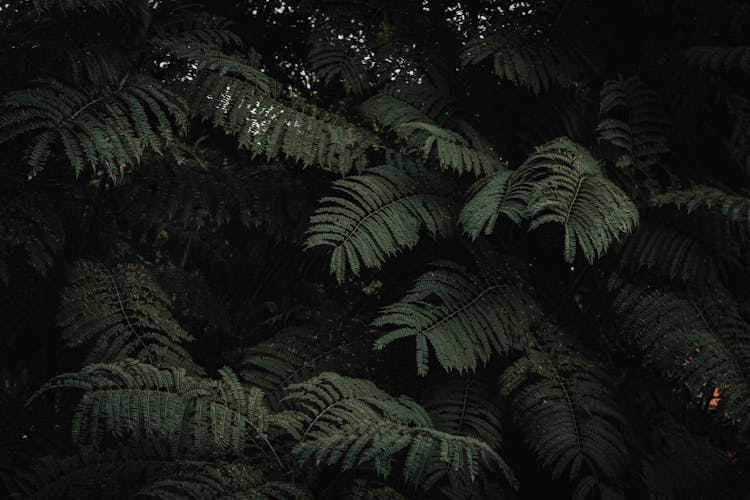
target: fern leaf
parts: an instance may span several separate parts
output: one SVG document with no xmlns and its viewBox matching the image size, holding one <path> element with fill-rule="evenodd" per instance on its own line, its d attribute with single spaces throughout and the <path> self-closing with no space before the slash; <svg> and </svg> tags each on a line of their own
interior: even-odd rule
<svg viewBox="0 0 750 500">
<path fill-rule="evenodd" d="M 362 95 L 368 91 L 371 85 L 366 68 L 357 53 L 350 48 L 342 45 L 319 41 L 312 45 L 308 57 L 311 69 L 328 85 L 334 80 L 340 81 L 343 85 L 344 90 L 347 94 Z"/>
<path fill-rule="evenodd" d="M 744 228 L 750 228 L 750 198 L 730 194 L 716 188 L 705 185 L 697 185 L 688 189 L 671 191 L 652 197 L 649 205 L 659 207 L 669 205 L 675 205 L 677 209 L 685 208 L 688 214 L 698 209 L 717 210 L 728 220 L 737 224 Z"/>
<path fill-rule="evenodd" d="M 532 230 L 546 223 L 557 223 L 563 225 L 565 262 L 574 262 L 577 247 L 579 245 L 585 258 L 590 262 L 603 255 L 611 244 L 623 234 L 631 233 L 638 223 L 638 209 L 621 189 L 602 175 L 595 160 L 585 148 L 565 138 L 559 138 L 542 146 L 526 160 L 519 170 L 527 170 L 527 174 L 534 186 L 534 191 L 526 213 Z"/>
<path fill-rule="evenodd" d="M 310 219 L 311 224 L 304 244 L 306 248 L 321 246 L 332 247 L 330 270 L 341 283 L 347 275 L 358 275 L 362 267 L 369 268 L 378 268 L 390 257 L 395 255 L 405 248 L 412 248 L 418 243 L 421 229 L 425 229 L 434 237 L 447 235 L 452 230 L 453 210 L 451 202 L 443 193 L 438 177 L 430 172 L 420 171 L 415 167 L 403 170 L 387 165 L 370 169 L 364 174 L 343 179 L 333 183 L 333 188 L 347 197 L 326 197 L 321 200 L 323 204 Z"/>
<path fill-rule="evenodd" d="M 54 80 L 45 80 L 33 88 L 9 92 L 0 101 L 0 121 L 4 122 L 0 135 L 0 144 L 22 135 L 34 133 L 28 152 L 28 162 L 32 177 L 41 171 L 51 154 L 53 146 L 59 143 L 77 176 L 88 164 L 94 172 L 102 168 L 112 179 L 117 179 L 124 168 L 137 164 L 142 154 L 147 148 L 159 151 L 174 138 L 175 128 L 184 128 L 186 124 L 185 106 L 180 97 L 159 81 L 143 76 L 123 80 L 115 89 L 99 88 L 75 88 Z"/>
<path fill-rule="evenodd" d="M 422 129 L 429 134 L 424 142 L 424 157 L 428 156 L 436 145 L 438 161 L 443 169 L 450 168 L 459 173 L 470 172 L 476 175 L 489 174 L 495 171 L 503 165 L 499 159 L 488 152 L 478 151 L 470 146 L 466 140 L 458 134 L 431 124 L 422 122 L 407 122 L 399 125 L 400 128 Z"/>
<path fill-rule="evenodd" d="M 296 435 L 301 436 L 295 450 L 303 462 L 314 459 L 319 463 L 338 464 L 346 470 L 371 462 L 380 476 L 387 477 L 391 471 L 393 458 L 402 451 L 406 453 L 403 468 L 404 480 L 418 485 L 428 467 L 436 461 L 441 461 L 457 473 L 464 474 L 472 479 L 477 476 L 482 467 L 497 468 L 510 483 L 514 484 L 512 473 L 500 456 L 485 443 L 473 438 L 445 433 L 432 428 L 428 416 L 421 407 L 406 397 L 395 398 L 379 390 L 369 381 L 347 378 L 331 373 L 324 373 L 318 377 L 290 387 L 289 399 L 296 411 L 291 414 L 297 421 Z"/>
<path fill-rule="evenodd" d="M 602 496 L 622 482 L 627 448 L 619 429 L 624 423 L 624 418 L 616 407 L 608 378 L 603 370 L 574 350 L 569 341 L 559 335 L 545 335 L 545 341 L 529 348 L 524 355 L 502 373 L 500 383 L 502 393 L 511 400 L 515 417 L 523 432 L 524 438 L 543 465 L 550 468 L 552 477 L 559 478 L 566 476 L 577 484 L 574 498 L 586 499 L 597 487 Z"/>
<path fill-rule="evenodd" d="M 600 141 L 608 142 L 624 153 L 615 162 L 619 168 L 633 168 L 644 171 L 660 164 L 660 160 L 669 150 L 667 137 L 669 122 L 658 95 L 641 81 L 636 75 L 627 79 L 609 80 L 604 82 L 601 92 L 600 103 L 600 115 L 602 119 L 597 127 Z M 621 112 L 628 118 L 622 119 L 617 117 Z"/>
<path fill-rule="evenodd" d="M 722 395 L 716 410 L 736 422 L 740 422 L 743 432 L 750 428 L 750 385 L 748 381 L 744 356 L 748 351 L 746 332 L 750 326 L 741 319 L 736 309 L 720 304 L 700 303 L 666 292 L 651 289 L 643 290 L 630 285 L 618 294 L 613 307 L 621 320 L 619 331 L 627 343 L 642 356 L 642 364 L 659 372 L 666 378 L 681 382 L 690 392 L 690 398 L 696 398 L 700 404 L 707 404 L 705 390 L 714 388 Z"/>
<path fill-rule="evenodd" d="M 416 358 L 417 372 L 421 375 L 427 375 L 430 346 L 444 370 L 475 371 L 480 362 L 485 364 L 493 353 L 507 353 L 511 348 L 522 346 L 528 327 L 531 307 L 523 295 L 512 287 L 473 276 L 460 266 L 447 262 L 437 265 L 435 270 L 422 275 L 411 290 L 401 301 L 383 308 L 372 326 L 396 328 L 375 341 L 375 349 L 382 349 L 398 339 L 414 336 L 416 343 Z"/>
<path fill-rule="evenodd" d="M 122 265 L 113 271 L 103 264 L 81 259 L 72 266 L 68 285 L 63 291 L 57 321 L 62 331 L 62 338 L 69 347 L 88 344 L 87 362 L 108 362 L 128 358 L 136 358 L 149 363 L 184 367 L 194 373 L 202 372 L 182 345 L 193 339 L 172 317 L 169 299 L 142 267 L 135 265 Z"/>
</svg>

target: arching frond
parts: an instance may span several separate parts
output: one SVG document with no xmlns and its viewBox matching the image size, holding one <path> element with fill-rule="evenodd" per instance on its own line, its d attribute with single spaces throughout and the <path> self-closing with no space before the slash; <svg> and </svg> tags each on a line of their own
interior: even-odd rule
<svg viewBox="0 0 750 500">
<path fill-rule="evenodd" d="M 617 407 L 610 387 L 611 383 L 604 369 L 578 352 L 566 337 L 547 332 L 539 343 L 529 346 L 525 354 L 502 373 L 500 383 L 502 394 L 510 398 L 516 420 L 523 433 L 524 439 L 538 459 L 551 470 L 552 478 L 566 477 L 577 486 L 573 498 L 584 499 L 597 490 L 602 498 L 623 497 L 618 490 L 624 475 L 627 447 L 619 428 L 624 425 L 624 418 Z"/>
<path fill-rule="evenodd" d="M 467 140 L 457 133 L 439 127 L 428 123 L 420 122 L 406 122 L 398 126 L 403 129 L 417 129 L 424 130 L 428 135 L 423 146 L 425 157 L 429 156 L 435 145 L 437 150 L 437 158 L 442 168 L 446 169 L 450 168 L 459 173 L 470 172 L 476 175 L 489 174 L 499 169 L 503 165 L 500 159 L 487 151 L 479 151 L 470 146 Z"/>
<path fill-rule="evenodd" d="M 383 308 L 373 322 L 373 326 L 393 329 L 375 341 L 375 349 L 382 349 L 398 339 L 414 337 L 416 342 L 416 358 L 417 372 L 421 375 L 427 375 L 430 349 L 434 351 L 439 363 L 447 370 L 474 371 L 480 363 L 486 363 L 493 353 L 507 353 L 511 348 L 523 346 L 533 308 L 530 302 L 523 293 L 509 285 L 474 276 L 461 266 L 448 262 L 442 262 L 419 278 L 412 289 L 401 301 Z"/>
<path fill-rule="evenodd" d="M 95 88 L 73 87 L 56 80 L 43 80 L 32 88 L 9 92 L 0 101 L 0 120 L 4 123 L 0 135 L 0 144 L 25 134 L 34 134 L 27 152 L 28 164 L 31 169 L 29 177 L 36 175 L 45 165 L 56 145 L 60 144 L 77 176 L 88 165 L 94 172 L 102 170 L 116 180 L 125 168 L 137 164 L 145 149 L 160 150 L 173 139 L 176 129 L 184 129 L 187 120 L 184 102 L 173 90 L 158 80 L 143 75 L 124 79 L 114 88 Z"/>
<path fill-rule="evenodd" d="M 735 305 L 726 299 L 701 303 L 671 293 L 653 289 L 644 290 L 629 285 L 616 296 L 614 308 L 620 319 L 619 333 L 631 348 L 640 354 L 644 365 L 661 373 L 665 378 L 678 381 L 686 387 L 693 400 L 723 414 L 735 422 L 740 422 L 744 432 L 750 427 L 750 384 L 748 380 L 746 357 L 750 349 L 747 332 L 750 327 L 740 316 Z M 715 390 L 721 397 L 715 408 L 706 405 Z"/>
<path fill-rule="evenodd" d="M 319 41 L 314 43 L 308 55 L 308 60 L 312 69 L 327 85 L 334 81 L 340 81 L 343 85 L 344 90 L 348 94 L 362 95 L 368 91 L 371 85 L 366 69 L 358 56 L 348 47 L 341 44 L 336 44 L 325 41 Z"/>
<path fill-rule="evenodd" d="M 87 362 L 107 362 L 128 358 L 136 358 L 148 363 L 183 367 L 192 372 L 202 372 L 201 368 L 194 363 L 182 344 L 191 341 L 192 337 L 173 319 L 169 299 L 152 279 L 143 267 L 136 265 L 122 265 L 113 270 L 102 264 L 86 260 L 79 260 L 71 267 L 68 285 L 63 291 L 57 321 L 62 331 L 62 338 L 70 348 L 86 343 L 88 349 Z"/>
<path fill-rule="evenodd" d="M 395 398 L 384 393 L 368 381 L 347 378 L 331 373 L 325 373 L 304 383 L 291 386 L 288 397 L 295 411 L 288 416 L 296 422 L 290 428 L 300 441 L 295 450 L 303 462 L 313 459 L 318 463 L 337 464 L 345 470 L 372 463 L 379 475 L 386 477 L 390 474 L 394 457 L 404 451 L 403 475 L 407 482 L 418 484 L 422 481 L 424 473 L 437 461 L 443 462 L 455 472 L 474 479 L 482 468 L 498 469 L 509 482 L 515 482 L 512 473 L 500 456 L 485 443 L 473 438 L 445 433 L 432 428 L 429 418 L 421 407 L 405 396 Z"/>
<path fill-rule="evenodd" d="M 299 109 L 281 102 L 251 83 L 226 75 L 211 73 L 201 77 L 199 83 L 191 87 L 193 91 L 190 101 L 190 108 L 194 116 L 209 121 L 229 134 L 237 136 L 240 147 L 251 150 L 255 155 L 264 154 L 268 159 L 291 158 L 306 166 L 317 165 L 335 172 L 346 173 L 353 169 L 360 170 L 367 166 L 366 150 L 374 144 L 374 139 L 360 129 L 319 109 L 303 104 Z"/>
<path fill-rule="evenodd" d="M 687 189 L 670 191 L 659 195 L 653 196 L 650 201 L 650 205 L 658 207 L 669 205 L 674 205 L 679 209 L 684 207 L 688 214 L 698 209 L 716 210 L 723 215 L 726 219 L 743 227 L 750 228 L 750 198 L 731 194 L 707 185 L 697 185 Z"/>
<path fill-rule="evenodd" d="M 662 106 L 660 97 L 636 76 L 605 81 L 601 90 L 600 103 L 600 121 L 597 127 L 600 141 L 608 142 L 623 152 L 616 160 L 617 168 L 634 168 L 638 170 L 647 170 L 659 164 L 663 156 L 669 152 L 668 137 L 669 120 Z"/>
<path fill-rule="evenodd" d="M 305 242 L 305 248 L 320 246 L 333 247 L 330 262 L 331 273 L 341 282 L 349 275 L 357 276 L 362 268 L 378 268 L 389 258 L 406 248 L 412 248 L 418 243 L 421 230 L 425 229 L 432 237 L 443 236 L 452 231 L 453 207 L 441 185 L 441 178 L 431 172 L 413 167 L 404 170 L 388 165 L 371 168 L 362 175 L 348 177 L 333 183 L 333 188 L 347 197 L 326 197 L 321 200 L 322 205 L 310 219 L 310 225 Z"/>
<path fill-rule="evenodd" d="M 720 281 L 727 275 L 724 263 L 705 246 L 702 241 L 689 234 L 678 231 L 665 225 L 652 223 L 642 223 L 636 232 L 628 238 L 620 256 L 620 266 L 630 270 L 645 269 L 673 279 L 680 278 L 683 282 L 701 285 Z"/>
<path fill-rule="evenodd" d="M 546 223 L 562 224 L 564 232 L 564 256 L 566 262 L 574 262 L 576 247 L 580 247 L 587 261 L 592 262 L 603 255 L 612 243 L 622 235 L 632 232 L 638 223 L 638 209 L 621 189 L 602 175 L 596 161 L 585 148 L 565 138 L 560 138 L 541 146 L 535 153 L 531 154 L 519 170 L 524 170 L 535 187 L 526 214 L 532 230 Z"/>
<path fill-rule="evenodd" d="M 493 232 L 499 216 L 503 215 L 518 225 L 525 217 L 527 206 L 533 195 L 533 185 L 525 181 L 525 171 L 501 169 L 495 174 L 478 180 L 470 189 L 469 197 L 460 214 L 459 221 L 465 232 L 470 238 L 475 239 L 482 234 L 488 235 Z"/>
<path fill-rule="evenodd" d="M 156 439 L 168 443 L 171 454 L 188 451 L 195 453 L 221 453 L 238 452 L 256 444 L 273 452 L 265 434 L 270 418 L 260 389 L 242 387 L 232 371 L 226 368 L 219 371 L 222 380 L 214 380 L 189 377 L 184 369 L 172 368 L 162 369 L 133 360 L 124 360 L 109 364 L 99 363 L 88 365 L 78 372 L 59 375 L 43 386 L 36 394 L 59 389 L 77 389 L 85 391 L 74 412 L 72 423 L 72 438 L 77 444 L 99 446 L 110 436 L 128 439 L 134 443 Z"/>
</svg>

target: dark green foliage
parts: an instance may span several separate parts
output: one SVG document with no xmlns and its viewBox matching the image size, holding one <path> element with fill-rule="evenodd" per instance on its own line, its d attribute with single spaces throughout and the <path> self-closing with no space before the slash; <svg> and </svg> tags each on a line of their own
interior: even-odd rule
<svg viewBox="0 0 750 500">
<path fill-rule="evenodd" d="M 606 372 L 594 362 L 577 352 L 566 337 L 554 334 L 556 327 L 548 325 L 544 341 L 530 346 L 525 354 L 502 373 L 500 382 L 501 392 L 512 399 L 516 418 L 524 434 L 524 439 L 541 462 L 551 469 L 552 477 L 566 477 L 577 484 L 574 498 L 586 498 L 596 491 L 604 498 L 620 498 L 619 484 L 623 476 L 627 447 L 619 429 L 624 425 L 624 418 L 615 403 Z"/>
<path fill-rule="evenodd" d="M 390 164 L 369 169 L 365 174 L 350 177 L 334 182 L 333 188 L 347 196 L 321 198 L 322 205 L 310 219 L 311 226 L 305 241 L 306 248 L 321 246 L 331 247 L 330 270 L 340 283 L 349 275 L 357 276 L 362 268 L 378 268 L 390 257 L 394 256 L 404 248 L 414 247 L 418 243 L 423 227 L 432 237 L 445 236 L 450 232 L 453 218 L 452 202 L 441 191 L 441 178 L 429 172 L 421 172 L 414 167 L 403 170 Z"/>
<path fill-rule="evenodd" d="M 420 276 L 411 290 L 401 301 L 383 308 L 373 323 L 374 326 L 396 328 L 375 341 L 375 349 L 383 349 L 396 340 L 414 336 L 416 343 L 416 358 L 417 372 L 421 375 L 427 375 L 430 350 L 434 352 L 440 364 L 448 371 L 474 371 L 482 363 L 487 363 L 493 353 L 505 353 L 514 347 L 522 347 L 534 309 L 521 291 L 494 279 L 482 279 L 472 275 L 465 269 L 453 263 L 444 262 L 436 265 L 436 269 Z"/>
<path fill-rule="evenodd" d="M 129 358 L 136 358 L 149 363 L 170 366 L 190 367 L 192 371 L 201 372 L 201 368 L 193 364 L 190 355 L 181 344 L 193 340 L 171 315 L 169 299 L 140 265 L 119 265 L 117 269 L 109 269 L 106 265 L 81 259 L 72 265 L 68 286 L 62 291 L 60 308 L 57 319 L 62 338 L 69 347 L 87 344 L 87 363 L 107 362 Z"/>
<path fill-rule="evenodd" d="M 750 51 L 750 7 L 741 1 L 443 0 L 265 0 L 190 2 L 183 0 L 21 0 L 0 5 L 0 496 L 22 498 L 516 499 L 746 499 L 750 451 Z"/>
</svg>

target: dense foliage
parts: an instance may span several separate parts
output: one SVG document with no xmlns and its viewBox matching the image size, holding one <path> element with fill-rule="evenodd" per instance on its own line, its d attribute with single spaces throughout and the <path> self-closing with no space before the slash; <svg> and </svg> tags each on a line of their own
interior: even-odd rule
<svg viewBox="0 0 750 500">
<path fill-rule="evenodd" d="M 0 3 L 0 382 L 0 486 L 12 498 L 471 498 L 686 499 L 750 498 L 750 6 L 741 0 L 420 0 L 213 0 L 202 5 L 180 0 L 22 0 Z"/>
</svg>

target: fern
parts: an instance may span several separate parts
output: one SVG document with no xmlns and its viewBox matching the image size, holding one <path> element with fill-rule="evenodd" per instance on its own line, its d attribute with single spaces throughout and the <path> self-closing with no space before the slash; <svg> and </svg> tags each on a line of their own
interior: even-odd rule
<svg viewBox="0 0 750 500">
<path fill-rule="evenodd" d="M 201 76 L 199 84 L 195 85 L 189 103 L 194 116 L 209 121 L 229 134 L 237 136 L 240 147 L 251 150 L 254 155 L 264 154 L 267 159 L 290 158 L 300 162 L 305 166 L 316 165 L 337 172 L 346 173 L 353 169 L 362 170 L 368 163 L 366 152 L 374 143 L 373 138 L 358 128 L 316 108 L 303 103 L 299 109 L 281 102 L 252 83 L 227 75 L 209 73 Z"/>
<path fill-rule="evenodd" d="M 747 333 L 748 326 L 730 302 L 701 304 L 668 292 L 657 290 L 644 290 L 631 286 L 624 289 L 617 295 L 613 306 L 621 321 L 619 330 L 627 344 L 641 355 L 643 365 L 659 372 L 666 378 L 678 381 L 688 389 L 690 398 L 703 405 L 707 405 L 705 390 L 711 393 L 714 388 L 722 395 L 717 409 L 735 422 L 740 422 L 744 433 L 750 426 L 750 385 L 747 378 L 745 356 L 738 358 L 738 353 L 748 353 Z"/>
<path fill-rule="evenodd" d="M 36 87 L 9 92 L 0 101 L 0 120 L 4 124 L 0 134 L 0 145 L 18 136 L 33 133 L 27 152 L 27 162 L 31 170 L 29 177 L 35 176 L 44 166 L 53 152 L 53 148 L 59 141 L 69 162 L 78 176 L 88 164 L 94 172 L 102 168 L 113 180 L 119 178 L 125 168 L 137 164 L 146 149 L 160 150 L 174 139 L 175 132 L 185 128 L 187 117 L 182 99 L 166 86 L 157 80 L 144 76 L 126 77 L 114 88 L 78 88 L 50 79 L 38 82 Z"/>
<path fill-rule="evenodd" d="M 136 358 L 150 363 L 183 367 L 195 373 L 202 371 L 192 360 L 189 354 L 181 344 L 193 339 L 171 316 L 169 299 L 142 267 L 135 265 L 122 265 L 113 271 L 103 264 L 81 259 L 72 266 L 68 286 L 64 289 L 57 320 L 62 332 L 62 338 L 69 347 L 88 344 L 87 362 L 107 362 L 128 358 Z"/>
<path fill-rule="evenodd" d="M 394 455 L 406 451 L 403 467 L 404 480 L 419 485 L 427 468 L 437 460 L 445 463 L 456 472 L 466 475 L 472 479 L 478 475 L 481 467 L 497 468 L 507 480 L 514 484 L 513 474 L 498 454 L 486 444 L 476 439 L 440 432 L 431 427 L 429 418 L 421 407 L 406 397 L 394 398 L 384 393 L 368 381 L 347 378 L 331 373 L 325 373 L 304 383 L 291 386 L 288 397 L 296 411 L 289 413 L 288 427 L 299 440 L 295 450 L 303 462 L 314 458 L 318 463 L 339 464 L 345 470 L 371 462 L 382 477 L 389 476 Z"/>
<path fill-rule="evenodd" d="M 697 185 L 688 189 L 671 191 L 651 197 L 650 206 L 660 207 L 668 205 L 675 205 L 677 209 L 685 208 L 688 214 L 700 209 L 711 210 L 717 210 L 725 218 L 743 228 L 750 228 L 750 198 L 729 194 L 717 188 L 705 185 Z"/>
<path fill-rule="evenodd" d="M 72 440 L 80 445 L 102 446 L 108 436 L 129 439 L 132 443 L 147 442 L 149 438 L 167 443 L 171 455 L 188 452 L 225 454 L 240 451 L 257 444 L 267 447 L 276 460 L 280 461 L 266 436 L 270 415 L 263 401 L 263 393 L 258 388 L 244 388 L 229 369 L 220 369 L 221 381 L 189 377 L 184 369 L 172 368 L 162 369 L 133 360 L 124 360 L 110 364 L 99 363 L 88 365 L 78 372 L 59 375 L 43 386 L 36 395 L 55 389 L 77 389 L 85 391 L 75 410 L 72 421 Z"/>
<path fill-rule="evenodd" d="M 457 133 L 424 122 L 407 122 L 399 125 L 400 128 L 422 129 L 429 134 L 424 143 L 424 153 L 425 157 L 429 156 L 435 145 L 437 149 L 437 156 L 440 164 L 444 169 L 451 168 L 459 173 L 470 172 L 476 175 L 492 173 L 502 166 L 501 161 L 490 152 L 478 151 L 471 147 L 466 140 Z"/>
<path fill-rule="evenodd" d="M 319 41 L 314 43 L 308 55 L 308 59 L 311 68 L 323 81 L 327 85 L 334 80 L 342 82 L 346 94 L 362 95 L 366 93 L 371 86 L 366 68 L 356 53 L 351 48 L 325 41 Z"/>
<path fill-rule="evenodd" d="M 719 282 L 726 278 L 726 267 L 724 262 L 710 251 L 702 241 L 690 235 L 661 224 L 645 223 L 629 238 L 623 248 L 620 258 L 621 266 L 630 270 L 645 270 L 656 272 L 673 280 L 679 278 L 684 282 L 699 285 Z"/>
<path fill-rule="evenodd" d="M 462 211 L 460 220 L 468 235 L 475 239 L 482 232 L 489 234 L 494 228 L 499 214 L 504 214 L 515 222 L 528 218 L 531 230 L 547 223 L 558 223 L 563 226 L 564 234 L 563 250 L 566 262 L 573 262 L 579 245 L 585 258 L 590 262 L 603 255 L 611 244 L 622 234 L 632 232 L 638 221 L 638 210 L 622 190 L 603 176 L 599 166 L 588 150 L 566 138 L 558 138 L 542 146 L 529 156 L 517 171 L 501 171 L 491 178 L 480 182 Z"/>
<path fill-rule="evenodd" d="M 430 346 L 434 351 L 439 363 L 448 371 L 474 371 L 480 362 L 487 363 L 493 353 L 506 353 L 512 348 L 522 347 L 533 310 L 528 300 L 513 287 L 491 280 L 486 280 L 473 276 L 460 266 L 447 262 L 437 264 L 435 270 L 422 275 L 411 290 L 401 301 L 381 309 L 379 316 L 373 322 L 373 326 L 396 328 L 375 341 L 375 349 L 382 349 L 398 339 L 414 336 L 416 343 L 416 358 L 417 372 L 421 375 L 426 375 L 428 371 Z"/>
<path fill-rule="evenodd" d="M 636 76 L 630 78 L 605 81 L 601 90 L 600 107 L 601 120 L 597 127 L 600 140 L 611 144 L 624 153 L 616 161 L 617 168 L 632 168 L 643 171 L 650 169 L 659 164 L 662 157 L 669 152 L 667 136 L 669 121 L 662 107 L 659 96 Z M 623 113 L 625 120 L 616 116 Z"/>
<path fill-rule="evenodd" d="M 548 331 L 540 342 L 529 346 L 525 354 L 503 372 L 500 381 L 502 395 L 511 399 L 516 420 L 519 424 L 525 440 L 542 464 L 551 469 L 552 478 L 566 477 L 577 484 L 572 498 L 584 499 L 596 491 L 604 498 L 614 498 L 623 496 L 618 487 L 623 477 L 627 448 L 619 428 L 624 425 L 624 418 L 614 402 L 614 396 L 609 388 L 610 382 L 604 370 L 576 351 L 564 335 L 553 334 Z"/>
<path fill-rule="evenodd" d="M 423 228 L 434 237 L 447 235 L 452 229 L 453 210 L 452 205 L 439 184 L 440 178 L 429 172 L 421 171 L 414 167 L 403 170 L 387 165 L 369 169 L 366 173 L 334 182 L 332 187 L 347 197 L 326 197 L 321 200 L 322 205 L 309 220 L 311 224 L 304 244 L 307 249 L 319 246 L 333 247 L 331 252 L 330 269 L 340 283 L 349 275 L 357 276 L 362 268 L 378 268 L 390 257 L 395 255 L 405 248 L 413 248 L 418 242 Z"/>
</svg>

